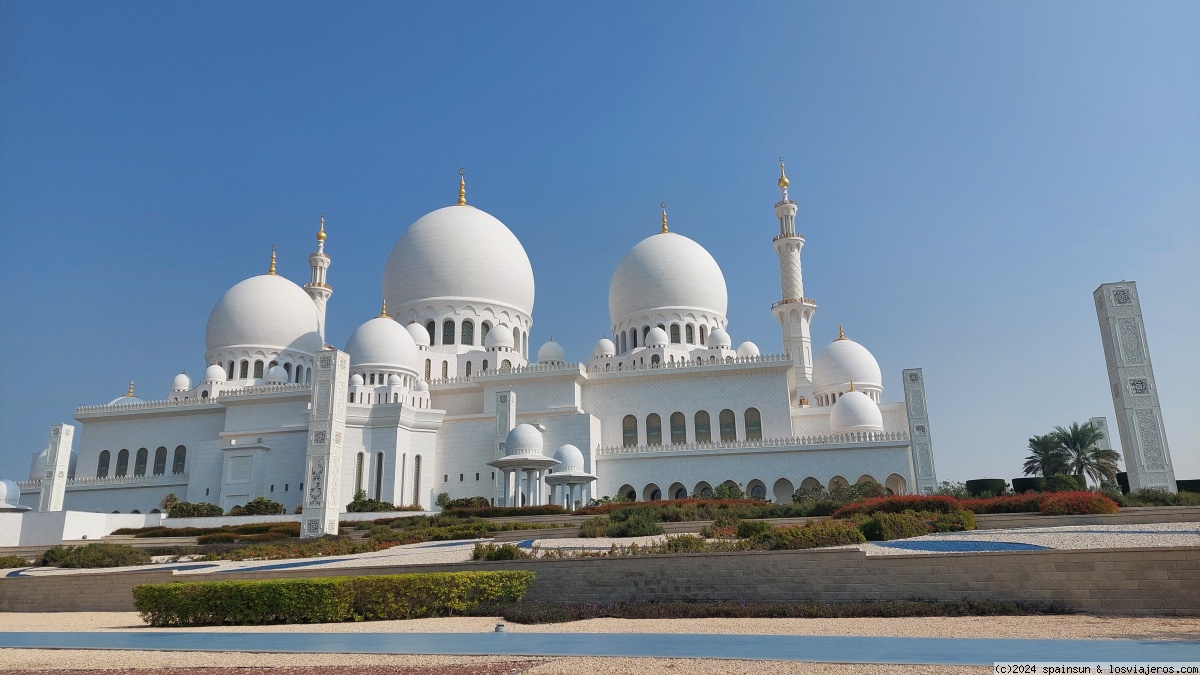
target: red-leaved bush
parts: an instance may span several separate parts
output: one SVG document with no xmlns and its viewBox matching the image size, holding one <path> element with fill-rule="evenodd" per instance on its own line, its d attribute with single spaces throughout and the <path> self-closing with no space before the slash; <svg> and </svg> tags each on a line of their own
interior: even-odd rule
<svg viewBox="0 0 1200 675">
<path fill-rule="evenodd" d="M 1045 515 L 1064 515 L 1105 514 L 1116 513 L 1119 509 L 1118 504 L 1111 499 L 1101 494 L 1086 492 L 1063 492 L 1049 494 L 1041 501 L 1041 513 Z"/>
<path fill-rule="evenodd" d="M 961 500 L 961 507 L 974 513 L 979 514 L 1011 513 L 1039 513 L 1041 508 L 1041 501 L 1048 493 L 1026 493 L 1021 495 L 1014 495 L 980 499 L 973 499 Z"/>
<path fill-rule="evenodd" d="M 861 514 L 884 513 L 901 513 L 908 510 L 944 513 L 951 513 L 963 508 L 976 514 L 1025 513 L 1040 513 L 1044 515 L 1077 515 L 1117 513 L 1118 503 L 1098 493 L 1075 491 L 1077 492 L 1036 493 L 980 499 L 959 500 L 949 496 L 934 496 L 908 495 L 869 499 L 846 505 L 832 515 L 836 518 L 843 518 Z"/>
<path fill-rule="evenodd" d="M 833 518 L 841 518 L 861 514 L 869 514 L 878 512 L 899 513 L 906 511 L 919 511 L 943 513 L 951 513 L 964 508 L 956 498 L 948 496 L 905 495 L 901 496 L 881 497 L 851 503 L 839 509 L 833 514 Z"/>
</svg>

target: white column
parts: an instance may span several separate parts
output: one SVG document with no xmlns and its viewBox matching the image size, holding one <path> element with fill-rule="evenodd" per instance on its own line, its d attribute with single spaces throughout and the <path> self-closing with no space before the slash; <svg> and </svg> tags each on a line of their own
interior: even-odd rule
<svg viewBox="0 0 1200 675">
<path fill-rule="evenodd" d="M 50 438 L 46 453 L 45 469 L 43 474 L 39 499 L 39 511 L 63 511 L 63 503 L 68 474 L 74 427 L 68 424 L 56 424 L 51 427 Z"/>
<path fill-rule="evenodd" d="M 338 517 L 343 505 L 340 495 L 340 480 L 343 438 L 345 430 L 345 410 L 349 379 L 349 354 L 331 348 L 317 352 L 315 380 L 313 387 L 307 447 L 305 480 L 306 490 L 301 536 L 306 538 L 338 533 Z"/>
</svg>

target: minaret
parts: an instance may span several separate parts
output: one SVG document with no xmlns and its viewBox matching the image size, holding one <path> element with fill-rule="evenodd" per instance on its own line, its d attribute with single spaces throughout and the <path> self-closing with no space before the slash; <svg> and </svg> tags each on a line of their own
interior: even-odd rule
<svg viewBox="0 0 1200 675">
<path fill-rule="evenodd" d="M 772 305 L 772 310 L 782 327 L 784 348 L 790 355 L 794 365 L 795 385 L 805 387 L 811 385 L 812 371 L 812 361 L 810 323 L 816 308 L 816 302 L 804 297 L 800 252 L 806 240 L 795 230 L 796 202 L 788 197 L 789 181 L 785 174 L 783 158 L 781 156 L 778 185 L 781 191 L 781 200 L 775 204 L 774 210 L 780 226 L 779 235 L 774 238 L 773 245 L 779 258 L 781 279 L 782 299 Z"/>
<path fill-rule="evenodd" d="M 327 283 L 327 272 L 330 262 L 329 256 L 323 252 L 326 235 L 324 228 L 324 217 L 322 213 L 320 221 L 320 228 L 316 236 L 317 244 L 317 251 L 309 255 L 309 259 L 311 271 L 311 281 L 304 286 L 304 290 L 312 297 L 317 310 L 321 338 L 324 342 L 325 330 L 326 305 L 333 292 L 331 287 Z"/>
</svg>

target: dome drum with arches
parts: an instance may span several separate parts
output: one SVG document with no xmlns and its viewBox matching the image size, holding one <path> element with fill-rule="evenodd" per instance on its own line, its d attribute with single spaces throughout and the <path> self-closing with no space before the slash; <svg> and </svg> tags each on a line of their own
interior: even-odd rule
<svg viewBox="0 0 1200 675">
<path fill-rule="evenodd" d="M 323 347 L 317 310 L 312 298 L 296 284 L 274 273 L 249 278 L 235 285 L 220 298 L 210 313 L 206 329 L 206 362 L 210 364 L 236 364 L 242 361 L 300 364 L 311 368 L 315 353 Z M 262 379 L 263 375 L 250 372 L 243 378 L 239 366 L 229 379 Z"/>
<path fill-rule="evenodd" d="M 882 377 L 878 363 L 870 352 L 860 344 L 847 338 L 843 334 L 818 354 L 814 360 L 812 373 L 813 393 L 818 400 L 818 405 L 830 405 L 839 397 L 850 391 L 852 387 L 877 403 L 882 393 Z"/>
</svg>

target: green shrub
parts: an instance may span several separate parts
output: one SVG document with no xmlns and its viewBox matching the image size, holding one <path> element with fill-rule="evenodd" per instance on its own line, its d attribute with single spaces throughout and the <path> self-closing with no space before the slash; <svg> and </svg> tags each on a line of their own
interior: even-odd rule
<svg viewBox="0 0 1200 675">
<path fill-rule="evenodd" d="M 26 567 L 31 564 L 30 560 L 26 557 L 14 555 L 0 555 L 0 569 Z"/>
<path fill-rule="evenodd" d="M 232 543 L 240 539 L 236 534 L 225 532 L 216 533 L 203 535 L 197 538 L 197 543 L 203 545 L 221 543 Z"/>
<path fill-rule="evenodd" d="M 581 523 L 579 531 L 579 537 L 586 538 L 606 537 L 608 529 L 611 524 L 611 520 L 606 516 L 597 516 L 599 517 L 588 518 Z"/>
<path fill-rule="evenodd" d="M 145 551 L 131 546 L 103 543 L 94 543 L 81 546 L 54 546 L 43 554 L 41 565 L 68 568 L 98 568 L 131 566 L 151 563 L 151 556 Z"/>
<path fill-rule="evenodd" d="M 647 515 L 642 514 L 617 522 L 612 522 L 607 529 L 607 537 L 635 537 L 655 535 L 660 535 L 664 533 L 661 524 Z"/>
<path fill-rule="evenodd" d="M 944 513 L 936 514 L 931 523 L 931 528 L 933 532 L 971 531 L 976 529 L 976 521 L 975 516 L 972 512 L 965 510 L 959 510 L 953 513 Z"/>
<path fill-rule="evenodd" d="M 449 500 L 444 506 L 443 509 L 483 508 L 489 508 L 491 505 L 488 498 L 480 496 L 456 499 Z"/>
<path fill-rule="evenodd" d="M 534 578 L 534 573 L 521 571 L 496 571 L 286 579 L 255 581 L 225 581 L 140 585 L 133 588 L 135 607 L 144 622 L 154 627 L 229 625 L 256 625 L 278 623 L 320 623 L 350 621 L 406 619 L 462 614 L 483 603 L 498 603 L 519 601 Z"/>
<path fill-rule="evenodd" d="M 929 528 L 925 523 L 915 512 L 909 511 L 900 513 L 877 512 L 858 524 L 858 528 L 867 540 L 874 541 L 887 541 L 915 537 L 929 533 Z"/>
<path fill-rule="evenodd" d="M 1177 493 L 1170 493 L 1165 490 L 1144 488 L 1116 499 L 1121 507 L 1169 506 L 1200 506 L 1200 494 L 1182 491 Z"/>
<path fill-rule="evenodd" d="M 1045 478 L 1043 491 L 1048 492 L 1060 492 L 1087 491 L 1086 478 L 1082 475 L 1067 475 L 1057 474 Z"/>
<path fill-rule="evenodd" d="M 1178 479 L 1176 482 L 1178 492 L 1186 492 L 1196 494 L 1200 494 L 1200 479 Z"/>
<path fill-rule="evenodd" d="M 764 521 L 758 520 L 742 520 L 737 525 L 737 537 L 744 539 L 749 539 L 765 535 L 771 531 L 772 525 Z"/>
<path fill-rule="evenodd" d="M 476 543 L 472 552 L 472 561 L 502 561 L 533 558 L 532 554 L 511 543 L 498 544 L 488 543 Z"/>
<path fill-rule="evenodd" d="M 180 501 L 171 505 L 168 509 L 168 518 L 220 517 L 224 515 L 223 509 L 219 506 L 215 504 L 204 502 L 193 503 L 184 501 Z"/>
<path fill-rule="evenodd" d="M 1013 491 L 1017 494 L 1021 494 L 1029 492 L 1041 492 L 1045 491 L 1045 483 L 1046 479 L 1042 477 L 1022 477 L 1012 479 L 1011 483 Z"/>
<path fill-rule="evenodd" d="M 772 527 L 770 531 L 756 537 L 750 541 L 755 548 L 763 548 L 769 550 L 795 550 L 863 543 L 865 540 L 862 533 L 852 525 L 843 520 L 814 521 L 801 526 Z"/>
<path fill-rule="evenodd" d="M 567 515 L 567 510 L 560 506 L 554 505 L 535 505 L 537 506 L 513 507 L 494 507 L 490 506 L 474 508 L 452 508 L 444 509 L 442 513 L 449 516 L 488 518 L 545 515 Z"/>
<path fill-rule="evenodd" d="M 1007 493 L 1007 483 L 1002 479 L 976 479 L 965 481 L 965 487 L 969 496 L 976 497 L 999 496 Z"/>
<path fill-rule="evenodd" d="M 284 506 L 280 503 L 260 496 L 253 499 L 242 506 L 242 515 L 279 515 L 285 512 Z"/>
</svg>

